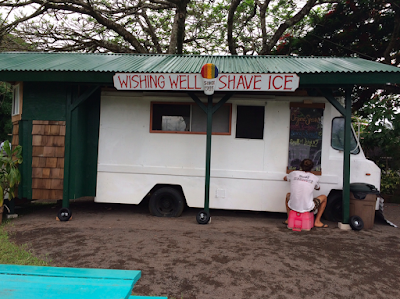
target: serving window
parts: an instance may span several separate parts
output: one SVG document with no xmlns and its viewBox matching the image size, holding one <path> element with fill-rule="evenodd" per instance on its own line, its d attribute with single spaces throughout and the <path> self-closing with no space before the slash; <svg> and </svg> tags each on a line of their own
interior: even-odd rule
<svg viewBox="0 0 400 299">
<path fill-rule="evenodd" d="M 321 175 L 321 163 L 322 141 L 323 118 L 323 114 L 325 106 L 324 104 L 314 104 L 292 103 L 290 105 L 290 124 L 289 147 L 289 154 L 287 171 L 300 170 L 300 164 L 303 159 L 311 159 L 314 163 L 314 168 L 312 169 L 312 173 Z"/>
<path fill-rule="evenodd" d="M 236 138 L 259 139 L 263 139 L 264 133 L 264 128 L 265 106 L 244 106 L 238 105 L 237 108 Z"/>
<path fill-rule="evenodd" d="M 151 115 L 150 132 L 155 133 L 181 133 L 206 134 L 207 124 L 207 116 L 201 108 L 194 103 L 179 103 L 151 102 Z M 212 132 L 214 134 L 227 135 L 231 135 L 231 104 L 225 104 L 218 109 L 213 115 Z"/>
</svg>

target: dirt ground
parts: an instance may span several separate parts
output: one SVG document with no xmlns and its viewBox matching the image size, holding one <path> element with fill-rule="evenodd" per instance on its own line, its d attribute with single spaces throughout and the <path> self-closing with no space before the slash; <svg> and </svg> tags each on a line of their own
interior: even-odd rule
<svg viewBox="0 0 400 299">
<path fill-rule="evenodd" d="M 330 222 L 328 229 L 313 229 L 309 232 L 295 232 L 287 229 L 282 223 L 286 216 L 281 213 L 251 212 L 211 210 L 212 222 L 207 225 L 199 225 L 195 220 L 198 209 L 186 209 L 180 218 L 158 218 L 150 215 L 146 207 L 114 204 L 98 204 L 89 199 L 71 202 L 73 217 L 71 221 L 61 222 L 55 220 L 59 206 L 50 205 L 38 205 L 17 209 L 18 216 L 8 228 L 12 241 L 18 244 L 27 244 L 35 255 L 49 259 L 52 266 L 122 269 L 141 270 L 143 275 L 134 287 L 133 294 L 140 295 L 166 296 L 170 298 L 211 298 L 215 299 L 240 298 L 400 298 L 399 280 L 400 276 L 400 229 L 376 221 L 373 230 L 345 231 L 338 229 L 336 223 Z M 385 204 L 384 213 L 387 219 L 400 225 L 400 204 Z"/>
</svg>

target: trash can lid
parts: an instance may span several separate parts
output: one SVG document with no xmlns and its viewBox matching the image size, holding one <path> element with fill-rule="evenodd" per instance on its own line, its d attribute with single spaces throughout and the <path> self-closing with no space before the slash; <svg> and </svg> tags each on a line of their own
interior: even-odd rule
<svg viewBox="0 0 400 299">
<path fill-rule="evenodd" d="M 358 192 L 369 193 L 378 194 L 379 192 L 375 186 L 370 184 L 362 183 L 353 183 L 351 184 L 350 185 L 350 191 L 353 192 Z"/>
</svg>

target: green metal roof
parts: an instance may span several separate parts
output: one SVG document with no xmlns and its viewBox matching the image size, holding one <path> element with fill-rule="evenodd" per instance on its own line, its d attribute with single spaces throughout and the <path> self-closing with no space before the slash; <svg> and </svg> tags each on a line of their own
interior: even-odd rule
<svg viewBox="0 0 400 299">
<path fill-rule="evenodd" d="M 131 54 L 99 54 L 77 53 L 60 53 L 11 52 L 7 53 L 0 53 L 0 81 L 53 81 L 76 82 L 93 82 L 107 84 L 112 83 L 112 76 L 116 73 L 199 73 L 204 63 L 214 63 L 218 68 L 220 73 L 297 73 L 300 77 L 300 85 L 309 84 L 315 85 L 338 84 L 371 84 L 400 83 L 400 68 L 368 60 L 356 58 L 316 57 L 270 56 L 222 56 L 188 55 Z"/>
</svg>

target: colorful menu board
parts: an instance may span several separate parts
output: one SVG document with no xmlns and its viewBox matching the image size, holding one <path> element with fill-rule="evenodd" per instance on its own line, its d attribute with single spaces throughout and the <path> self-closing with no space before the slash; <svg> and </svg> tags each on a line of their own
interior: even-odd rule
<svg viewBox="0 0 400 299">
<path fill-rule="evenodd" d="M 312 160 L 314 163 L 313 173 L 321 174 L 321 160 L 322 138 L 324 104 L 313 104 L 291 103 L 290 108 L 290 125 L 289 146 L 288 171 L 296 170 L 300 170 L 300 164 L 302 160 L 307 158 Z"/>
</svg>

